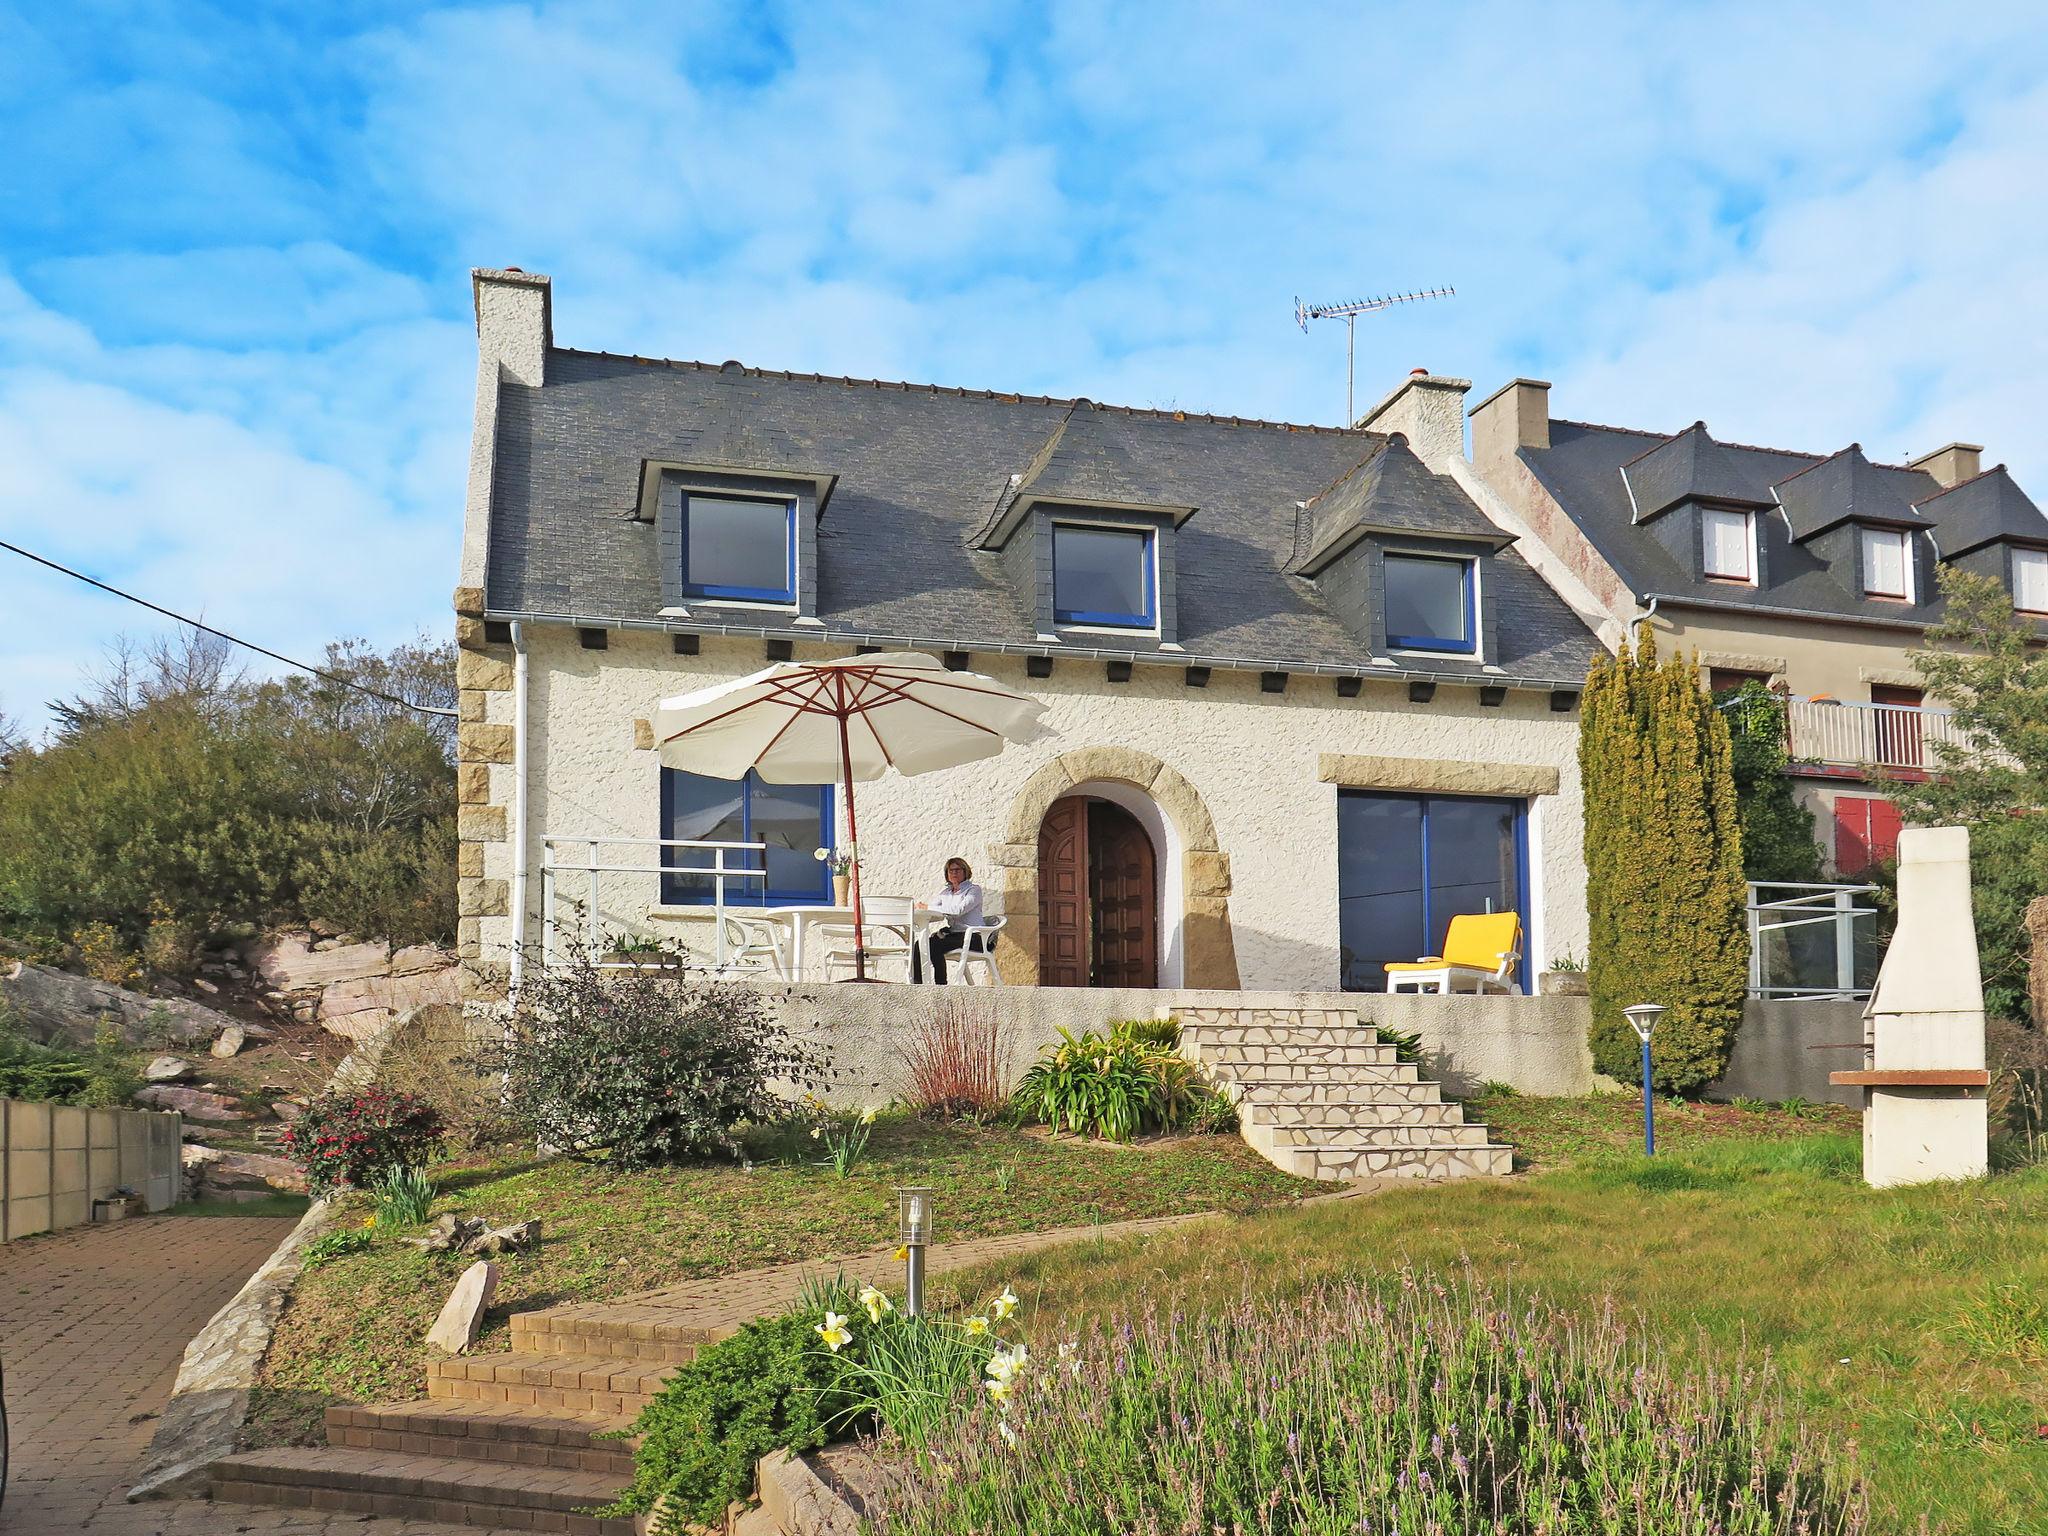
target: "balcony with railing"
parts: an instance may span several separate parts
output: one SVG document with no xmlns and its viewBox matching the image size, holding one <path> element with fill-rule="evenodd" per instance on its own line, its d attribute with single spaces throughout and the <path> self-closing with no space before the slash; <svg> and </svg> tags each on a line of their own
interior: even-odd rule
<svg viewBox="0 0 2048 1536">
<path fill-rule="evenodd" d="M 1795 766 L 1807 765 L 1834 768 L 1911 772 L 1938 765 L 1943 755 L 1936 749 L 1943 743 L 1960 749 L 1965 743 L 1948 710 L 1903 705 L 1790 699 L 1787 704 L 1787 754 Z"/>
</svg>

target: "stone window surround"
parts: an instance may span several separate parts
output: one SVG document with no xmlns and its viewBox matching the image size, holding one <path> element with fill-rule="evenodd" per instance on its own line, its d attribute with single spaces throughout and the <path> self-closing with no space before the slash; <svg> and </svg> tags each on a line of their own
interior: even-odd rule
<svg viewBox="0 0 2048 1536">
<path fill-rule="evenodd" d="M 1318 756 L 1319 781 L 1345 788 L 1532 798 L 1560 793 L 1561 773 L 1555 766 L 1323 753 Z"/>
</svg>

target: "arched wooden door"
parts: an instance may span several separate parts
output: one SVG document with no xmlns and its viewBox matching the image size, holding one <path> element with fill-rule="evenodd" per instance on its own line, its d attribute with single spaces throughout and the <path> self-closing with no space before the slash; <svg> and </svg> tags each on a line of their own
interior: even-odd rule
<svg viewBox="0 0 2048 1536">
<path fill-rule="evenodd" d="M 1076 796 L 1056 801 L 1041 823 L 1039 846 L 1040 985 L 1054 986 L 1106 986 L 1151 988 L 1157 985 L 1158 932 L 1156 855 L 1149 835 L 1131 813 L 1109 801 Z"/>
</svg>

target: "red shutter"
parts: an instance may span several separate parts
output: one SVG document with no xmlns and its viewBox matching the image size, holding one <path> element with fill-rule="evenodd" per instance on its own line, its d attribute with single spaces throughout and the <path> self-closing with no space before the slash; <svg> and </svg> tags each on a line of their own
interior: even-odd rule
<svg viewBox="0 0 2048 1536">
<path fill-rule="evenodd" d="M 1844 877 L 1862 875 L 1875 863 L 1896 857 L 1901 820 L 1897 807 L 1883 798 L 1842 795 L 1835 800 L 1835 862 L 1837 873 Z"/>
</svg>

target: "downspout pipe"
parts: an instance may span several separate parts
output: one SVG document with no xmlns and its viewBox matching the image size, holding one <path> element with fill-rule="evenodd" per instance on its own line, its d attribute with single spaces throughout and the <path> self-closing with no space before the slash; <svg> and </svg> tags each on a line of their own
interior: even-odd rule
<svg viewBox="0 0 2048 1536">
<path fill-rule="evenodd" d="M 514 654 L 513 705 L 513 785 L 510 834 L 514 862 L 510 885 L 510 904 L 512 924 L 509 969 L 509 993 L 515 1000 L 522 984 L 525 962 L 529 852 L 528 845 L 528 719 L 529 655 L 523 623 L 515 621 L 510 625 Z"/>
</svg>

